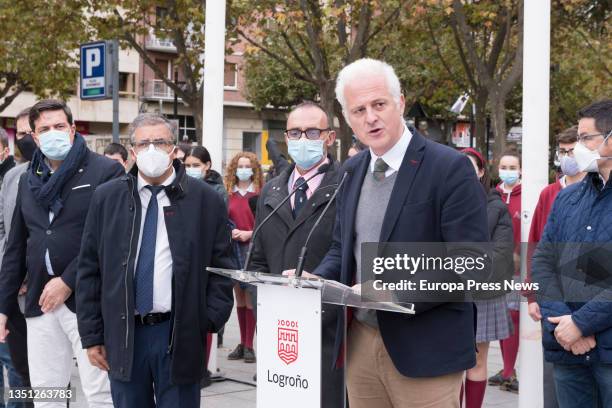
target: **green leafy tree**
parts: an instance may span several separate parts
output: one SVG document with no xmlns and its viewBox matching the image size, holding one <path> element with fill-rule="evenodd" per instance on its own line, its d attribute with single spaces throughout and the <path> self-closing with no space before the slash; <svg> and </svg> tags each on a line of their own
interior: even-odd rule
<svg viewBox="0 0 612 408">
<path fill-rule="evenodd" d="M 4 110 L 24 91 L 31 91 L 41 97 L 55 96 L 65 99 L 75 92 L 78 75 L 78 45 L 87 39 L 87 30 L 83 23 L 83 14 L 82 2 L 73 0 L 60 1 L 56 0 L 32 0 L 16 1 L 0 0 L 0 21 L 2 28 L 0 32 L 0 102 L 0 112 Z"/>
<path fill-rule="evenodd" d="M 345 65 L 365 56 L 376 56 L 388 47 L 388 34 L 399 28 L 398 22 L 408 3 L 404 0 L 357 0 L 351 1 L 337 0 L 322 2 L 315 0 L 297 0 L 282 2 L 271 0 L 254 1 L 246 0 L 234 0 L 231 5 L 231 14 L 236 24 L 234 28 L 239 39 L 248 43 L 246 73 L 248 98 L 257 106 L 262 107 L 269 103 L 275 106 L 289 106 L 302 99 L 316 97 L 327 112 L 331 123 L 337 118 L 343 158 L 350 147 L 351 131 L 335 98 L 335 81 L 338 71 Z"/>
<path fill-rule="evenodd" d="M 609 21 L 612 13 L 607 0 L 588 1 L 584 0 L 558 0 L 553 3 L 551 27 L 551 108 L 550 112 L 551 138 L 558 132 L 576 123 L 577 118 L 576 113 L 580 108 L 596 100 L 612 96 L 612 66 L 611 62 L 612 50 L 612 35 Z"/>
</svg>

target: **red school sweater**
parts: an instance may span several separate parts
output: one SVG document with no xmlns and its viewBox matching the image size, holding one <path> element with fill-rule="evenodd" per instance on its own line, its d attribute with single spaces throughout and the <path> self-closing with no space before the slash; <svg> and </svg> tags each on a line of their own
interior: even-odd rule
<svg viewBox="0 0 612 408">
<path fill-rule="evenodd" d="M 528 253 L 527 271 L 526 282 L 531 282 L 531 260 L 537 244 L 540 240 L 543 234 L 547 219 L 555 199 L 563 187 L 560 181 L 558 180 L 554 183 L 550 184 L 541 191 L 532 219 L 529 235 L 528 244 L 529 242 Z M 530 291 L 523 291 L 523 296 L 527 297 L 529 303 L 535 302 L 535 294 Z"/>
<path fill-rule="evenodd" d="M 237 229 L 245 231 L 252 231 L 254 227 L 255 219 L 254 215 L 249 205 L 249 198 L 259 195 L 253 192 L 248 192 L 243 196 L 237 192 L 229 194 L 228 209 L 228 217 L 235 224 Z"/>
</svg>

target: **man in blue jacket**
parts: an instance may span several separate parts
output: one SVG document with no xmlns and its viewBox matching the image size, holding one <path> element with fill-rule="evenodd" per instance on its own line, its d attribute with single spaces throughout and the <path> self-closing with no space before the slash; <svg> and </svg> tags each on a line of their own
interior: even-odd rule
<svg viewBox="0 0 612 408">
<path fill-rule="evenodd" d="M 361 59 L 343 68 L 337 79 L 336 94 L 348 122 L 360 141 L 370 148 L 349 159 L 344 167 L 353 169 L 338 195 L 335 229 L 331 247 L 313 274 L 349 285 L 362 282 L 361 263 L 361 243 L 369 242 L 488 242 L 486 198 L 468 158 L 454 150 L 426 139 L 415 130 L 406 126 L 403 119 L 404 101 L 399 81 L 392 67 L 382 61 Z M 475 365 L 475 338 L 473 304 L 432 301 L 415 303 L 415 316 L 359 309 L 350 324 L 347 342 L 347 387 L 351 408 L 433 407 L 458 408 L 460 389 L 464 371 Z M 336 356 L 340 350 L 344 323 L 340 321 L 336 335 Z"/>
<path fill-rule="evenodd" d="M 595 103 L 579 111 L 578 142 L 574 150 L 574 156 L 581 171 L 590 172 L 583 180 L 562 190 L 556 198 L 540 242 L 533 257 L 532 266 L 533 279 L 541 285 L 537 300 L 541 307 L 544 352 L 546 360 L 554 364 L 554 376 L 560 408 L 575 408 L 596 406 L 598 398 L 605 408 L 612 406 L 612 229 L 612 181 L 610 177 L 612 170 L 612 98 Z"/>
<path fill-rule="evenodd" d="M 74 295 L 77 271 L 77 261 L 85 220 L 93 192 L 100 185 L 125 173 L 120 165 L 89 150 L 83 137 L 76 133 L 71 111 L 65 103 L 57 100 L 41 100 L 29 109 L 29 122 L 39 149 L 35 151 L 30 166 L 20 178 L 15 206 L 0 275 L 0 341 L 4 341 L 8 333 L 6 329 L 7 316 L 15 305 L 27 271 L 28 285 L 25 301 L 25 313 L 27 328 L 27 349 L 31 387 L 54 387 L 65 388 L 69 383 L 73 365 L 73 356 L 77 358 L 81 382 L 89 407 L 112 407 L 108 378 L 104 372 L 88 364 L 87 355 L 79 346 L 80 340 L 78 330 Z M 63 407 L 64 401 L 41 403 L 46 407 Z"/>
<path fill-rule="evenodd" d="M 135 164 L 130 173 L 101 187 L 95 192 L 87 219 L 79 258 L 76 296 L 79 331 L 91 364 L 109 372 L 113 401 L 116 408 L 149 407 L 185 408 L 200 407 L 200 382 L 203 375 L 207 333 L 219 331 L 228 319 L 233 305 L 231 280 L 206 272 L 206 266 L 234 268 L 230 256 L 230 232 L 227 226 L 227 212 L 221 196 L 202 180 L 186 176 L 184 166 L 175 157 L 176 126 L 160 114 L 145 114 L 138 116 L 130 125 L 131 151 Z"/>
</svg>

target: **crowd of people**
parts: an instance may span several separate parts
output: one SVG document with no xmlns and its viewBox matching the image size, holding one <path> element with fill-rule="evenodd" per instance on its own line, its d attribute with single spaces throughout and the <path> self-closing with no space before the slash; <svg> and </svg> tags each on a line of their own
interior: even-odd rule
<svg viewBox="0 0 612 408">
<path fill-rule="evenodd" d="M 200 387 L 210 383 L 207 368 L 212 333 L 222 332 L 235 304 L 241 339 L 226 358 L 255 364 L 256 288 L 205 271 L 207 266 L 292 276 L 307 236 L 313 232 L 302 276 L 335 280 L 360 291 L 367 280 L 361 253 L 364 242 L 495 243 L 493 275 L 500 279 L 520 279 L 521 233 L 521 153 L 511 148 L 490 163 L 486 154 L 472 147 L 459 150 L 431 141 L 405 122 L 400 82 L 391 66 L 379 60 L 361 59 L 341 69 L 336 82 L 336 96 L 354 136 L 347 161 L 340 163 L 332 153 L 336 138 L 331 115 L 315 102 L 305 101 L 290 109 L 284 134 L 288 158 L 271 139 L 266 145 L 274 164 L 267 176 L 256 154 L 242 151 L 230 159 L 222 175 L 212 169 L 211 155 L 204 146 L 176 145 L 177 126 L 159 113 L 140 113 L 129 126 L 130 147 L 111 142 L 101 156 L 87 149 L 85 138 L 76 132 L 73 115 L 64 101 L 43 99 L 15 117 L 18 161 L 11 154 L 6 133 L 0 128 L 0 363 L 7 368 L 9 387 L 68 387 L 75 357 L 83 391 L 89 407 L 200 407 Z M 366 309 L 345 310 L 338 306 L 324 304 L 322 323 L 322 407 L 343 407 L 347 394 L 350 407 L 482 407 L 487 385 L 518 394 L 519 384 L 515 368 L 519 347 L 520 301 L 528 302 L 529 317 L 542 323 L 544 358 L 544 407 L 612 407 L 612 298 L 610 289 L 612 181 L 612 99 L 592 103 L 579 112 L 579 122 L 556 136 L 554 182 L 542 191 L 530 226 L 527 279 L 540 283 L 540 292 L 498 291 L 474 302 L 414 301 L 414 316 Z M 488 378 L 489 343 L 500 341 L 504 369 Z M 36 401 L 35 407 L 61 407 L 65 401 Z M 32 406 L 31 402 L 10 402 L 8 406 Z"/>
</svg>

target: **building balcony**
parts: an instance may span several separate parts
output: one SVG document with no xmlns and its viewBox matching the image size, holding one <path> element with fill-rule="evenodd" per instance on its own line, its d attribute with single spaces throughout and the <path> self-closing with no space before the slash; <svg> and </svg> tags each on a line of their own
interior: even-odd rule
<svg viewBox="0 0 612 408">
<path fill-rule="evenodd" d="M 170 53 L 177 54 L 177 49 L 173 41 L 169 39 L 165 38 L 160 38 L 152 34 L 146 37 L 145 44 L 145 49 L 151 51 Z"/>
<path fill-rule="evenodd" d="M 174 91 L 162 80 L 158 79 L 154 79 L 145 81 L 143 96 L 145 99 L 160 100 L 174 100 Z"/>
</svg>

